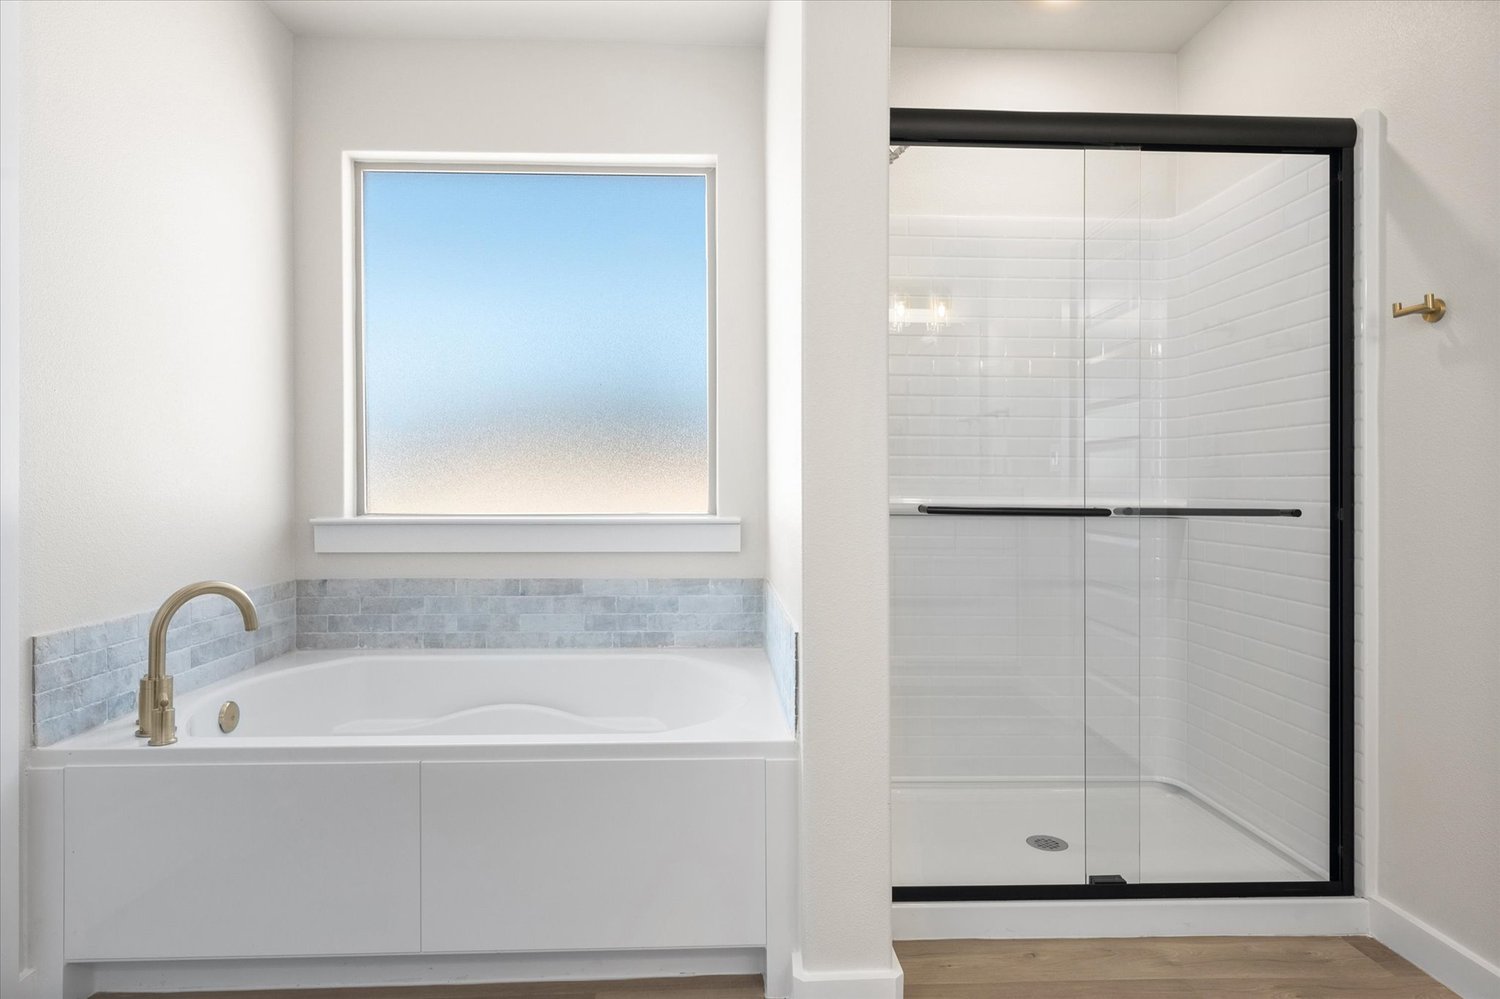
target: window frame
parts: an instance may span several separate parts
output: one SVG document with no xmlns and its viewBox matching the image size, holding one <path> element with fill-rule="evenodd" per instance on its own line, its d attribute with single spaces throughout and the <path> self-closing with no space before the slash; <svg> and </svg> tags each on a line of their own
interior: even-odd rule
<svg viewBox="0 0 1500 999">
<path fill-rule="evenodd" d="M 364 282 L 364 193 L 366 176 L 371 173 L 451 173 L 634 176 L 695 176 L 704 178 L 705 248 L 705 343 L 706 363 L 707 509 L 683 516 L 716 516 L 718 511 L 716 346 L 717 336 L 716 288 L 717 284 L 715 168 L 711 165 L 692 166 L 654 165 L 559 164 L 494 161 L 466 161 L 415 158 L 393 161 L 352 159 L 354 201 L 350 231 L 353 274 L 352 322 L 354 335 L 355 395 L 355 516 L 398 516 L 369 511 L 367 500 L 368 476 L 366 458 L 367 421 L 365 365 Z M 475 512 L 466 514 L 410 514 L 406 516 L 483 518 L 494 517 L 567 518 L 612 516 L 595 512 L 570 514 L 541 511 L 529 514 L 499 514 Z M 659 513 L 641 513 L 621 516 L 657 517 L 675 515 Z"/>
<path fill-rule="evenodd" d="M 717 156 L 672 153 L 665 155 L 485 154 L 346 151 L 343 155 L 342 225 L 344 362 L 343 425 L 343 502 L 340 516 L 311 517 L 316 553 L 594 552 L 735 553 L 741 551 L 741 518 L 720 512 L 719 427 L 717 370 L 718 298 Z M 705 178 L 706 383 L 708 487 L 707 512 L 697 514 L 370 514 L 365 501 L 364 266 L 363 209 L 364 175 L 369 172 L 600 174 L 614 176 L 689 175 Z"/>
</svg>

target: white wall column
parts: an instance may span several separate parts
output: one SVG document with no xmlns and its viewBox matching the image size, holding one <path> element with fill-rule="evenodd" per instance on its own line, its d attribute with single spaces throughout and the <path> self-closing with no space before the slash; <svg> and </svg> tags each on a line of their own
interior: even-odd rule
<svg viewBox="0 0 1500 999">
<path fill-rule="evenodd" d="M 23 643 L 18 632 L 19 387 L 19 250 L 20 4 L 8 0 L 0 5 L 0 995 L 20 988 L 24 965 L 21 902 L 21 757 L 29 740 L 29 684 L 23 683 Z"/>
<path fill-rule="evenodd" d="M 888 589 L 885 306 L 887 270 L 889 4 L 880 0 L 822 0 L 803 5 L 802 262 L 802 424 L 803 618 L 799 953 L 794 974 L 796 996 L 899 997 L 902 979 L 890 947 Z"/>
</svg>

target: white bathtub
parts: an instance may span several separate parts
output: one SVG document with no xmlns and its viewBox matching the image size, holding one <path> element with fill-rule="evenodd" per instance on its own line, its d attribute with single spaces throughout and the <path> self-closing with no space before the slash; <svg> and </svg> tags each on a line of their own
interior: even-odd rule
<svg viewBox="0 0 1500 999">
<path fill-rule="evenodd" d="M 61 775 L 56 838 L 67 845 L 55 890 L 64 914 L 64 957 L 71 963 L 558 952 L 751 953 L 771 971 L 790 961 L 780 920 L 789 906 L 791 870 L 766 858 L 789 855 L 793 828 L 795 741 L 781 715 L 769 665 L 761 649 L 603 652 L 307 652 L 294 654 L 177 698 L 178 743 L 149 748 L 127 718 L 31 753 L 34 771 Z M 234 732 L 219 731 L 219 708 L 232 699 L 241 711 Z"/>
<path fill-rule="evenodd" d="M 356 737 L 561 740 L 582 736 L 605 741 L 707 739 L 778 734 L 766 712 L 760 676 L 732 657 L 648 652 L 613 655 L 513 653 L 501 654 L 346 656 L 236 680 L 195 701 L 184 716 L 184 735 L 190 739 L 329 738 Z M 231 699 L 240 707 L 239 724 L 230 734 L 220 731 L 219 706 Z"/>
</svg>

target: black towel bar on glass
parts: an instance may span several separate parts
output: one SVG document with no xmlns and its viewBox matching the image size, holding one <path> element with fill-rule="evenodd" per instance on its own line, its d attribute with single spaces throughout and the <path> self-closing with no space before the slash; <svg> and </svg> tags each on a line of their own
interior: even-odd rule
<svg viewBox="0 0 1500 999">
<path fill-rule="evenodd" d="M 1111 515 L 1111 509 L 1103 507 L 1067 506 L 1007 506 L 922 504 L 917 506 L 918 513 L 934 515 L 980 516 L 1034 517 L 1039 516 L 1062 517 L 1107 517 Z"/>
<path fill-rule="evenodd" d="M 1173 507 L 1119 507 L 1112 510 L 1113 516 L 1132 517 L 1283 517 L 1298 518 L 1303 514 L 1300 508 L 1195 508 Z"/>
<path fill-rule="evenodd" d="M 1109 507 L 1077 506 L 1005 506 L 920 504 L 915 508 L 919 514 L 953 516 L 1055 517 L 1140 517 L 1163 518 L 1204 517 L 1277 517 L 1297 518 L 1303 516 L 1300 508 L 1257 508 Z"/>
</svg>

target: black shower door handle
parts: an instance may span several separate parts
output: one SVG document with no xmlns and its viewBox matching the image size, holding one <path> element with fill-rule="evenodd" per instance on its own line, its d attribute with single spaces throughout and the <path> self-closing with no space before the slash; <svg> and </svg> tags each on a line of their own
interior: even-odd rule
<svg viewBox="0 0 1500 999">
<path fill-rule="evenodd" d="M 919 504 L 916 509 L 920 514 L 954 516 L 1051 517 L 1108 517 L 1112 515 L 1111 508 L 1082 506 L 1049 506 L 1041 505 L 1017 506 L 960 505 Z"/>
</svg>

